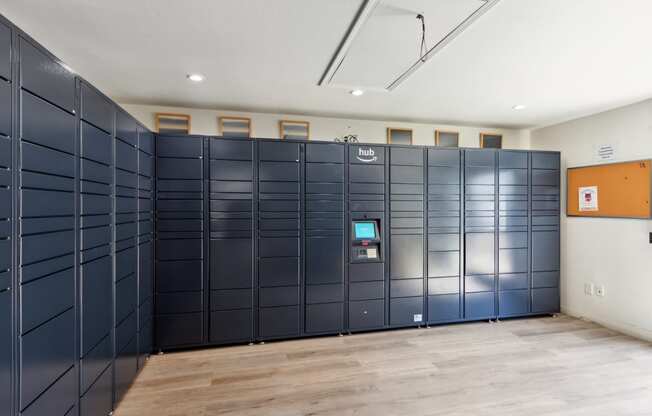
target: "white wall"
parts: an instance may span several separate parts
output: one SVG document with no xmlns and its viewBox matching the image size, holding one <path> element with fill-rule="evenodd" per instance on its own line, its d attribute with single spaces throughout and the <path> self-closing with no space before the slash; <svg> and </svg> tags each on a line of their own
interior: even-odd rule
<svg viewBox="0 0 652 416">
<path fill-rule="evenodd" d="M 242 116 L 252 118 L 253 137 L 279 138 L 279 119 L 310 121 L 311 139 L 315 140 L 329 140 L 349 134 L 357 134 L 360 141 L 369 143 L 374 142 L 386 143 L 386 127 L 413 128 L 413 144 L 420 145 L 434 145 L 434 129 L 460 131 L 460 147 L 479 147 L 479 136 L 480 132 L 503 134 L 503 148 L 522 149 L 529 146 L 529 132 L 522 130 L 516 130 L 444 125 L 435 125 L 410 123 L 344 119 L 282 114 L 236 112 L 213 110 L 127 104 L 121 103 L 122 107 L 141 122 L 151 129 L 155 130 L 155 113 L 160 112 L 182 113 L 191 115 L 191 133 L 202 135 L 218 135 L 218 116 Z"/>
<path fill-rule="evenodd" d="M 651 221 L 626 219 L 568 218 L 562 212 L 561 225 L 561 252 L 562 310 L 571 315 L 584 317 L 621 331 L 652 340 L 652 246 L 649 242 L 648 234 L 652 229 Z M 562 167 L 562 209 L 565 210 L 565 168 L 570 167 L 594 164 L 594 145 L 611 144 L 615 146 L 617 159 L 625 161 L 652 158 L 652 99 L 645 102 L 576 120 L 532 131 L 531 136 L 531 147 L 536 149 L 561 151 Z M 606 286 L 606 297 L 584 295 L 585 281 Z"/>
</svg>

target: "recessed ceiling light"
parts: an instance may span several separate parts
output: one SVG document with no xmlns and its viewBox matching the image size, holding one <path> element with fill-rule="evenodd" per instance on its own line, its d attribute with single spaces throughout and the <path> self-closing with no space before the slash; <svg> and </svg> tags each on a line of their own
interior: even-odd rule
<svg viewBox="0 0 652 416">
<path fill-rule="evenodd" d="M 350 91 L 350 94 L 354 96 L 360 96 L 364 94 L 364 91 L 360 89 L 357 89 Z"/>
<path fill-rule="evenodd" d="M 199 74 L 190 74 L 186 76 L 188 79 L 194 82 L 202 82 L 205 78 L 203 75 Z"/>
<path fill-rule="evenodd" d="M 526 106 L 522 104 L 518 104 L 513 106 L 513 110 L 520 111 L 520 110 L 524 110 L 526 107 Z"/>
</svg>

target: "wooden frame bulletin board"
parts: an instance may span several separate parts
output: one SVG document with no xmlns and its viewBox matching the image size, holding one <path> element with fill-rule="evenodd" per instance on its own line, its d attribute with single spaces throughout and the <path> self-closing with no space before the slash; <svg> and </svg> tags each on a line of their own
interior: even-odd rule
<svg viewBox="0 0 652 416">
<path fill-rule="evenodd" d="M 652 192 L 652 160 L 642 160 L 637 161 L 571 168 L 567 170 L 567 216 L 592 217 L 628 218 L 648 219 L 652 217 L 652 212 L 650 203 Z M 594 197 L 595 206 L 589 204 Z"/>
</svg>

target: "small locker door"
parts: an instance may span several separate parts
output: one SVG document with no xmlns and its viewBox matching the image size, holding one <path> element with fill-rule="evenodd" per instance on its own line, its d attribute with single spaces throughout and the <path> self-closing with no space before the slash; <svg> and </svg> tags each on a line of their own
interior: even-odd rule
<svg viewBox="0 0 652 416">
<path fill-rule="evenodd" d="M 254 264 L 253 249 L 254 212 L 253 208 L 254 182 L 254 142 L 250 140 L 234 139 L 210 139 L 210 316 L 210 324 L 209 335 L 211 343 L 253 342 L 253 270 Z"/>
<path fill-rule="evenodd" d="M 306 218 L 305 223 L 306 243 L 305 332 L 310 334 L 342 332 L 344 323 L 344 162 L 344 145 L 335 144 L 307 143 L 306 148 L 305 179 L 306 177 L 305 206 Z"/>
<path fill-rule="evenodd" d="M 465 309 L 465 319 L 486 319 L 493 318 L 496 314 L 496 300 L 495 296 L 496 286 L 496 240 L 496 153 L 492 150 L 465 150 Z"/>
<path fill-rule="evenodd" d="M 300 334 L 301 306 L 300 286 L 301 232 L 300 198 L 301 192 L 300 165 L 301 167 L 300 144 L 296 143 L 276 141 L 261 141 L 258 148 L 259 158 L 258 230 L 259 234 L 258 268 L 259 336 L 262 339 L 296 336 Z"/>
</svg>

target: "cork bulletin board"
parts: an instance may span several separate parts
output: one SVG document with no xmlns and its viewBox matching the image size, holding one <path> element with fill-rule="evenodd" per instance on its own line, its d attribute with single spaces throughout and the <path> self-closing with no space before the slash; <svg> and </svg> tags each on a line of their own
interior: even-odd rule
<svg viewBox="0 0 652 416">
<path fill-rule="evenodd" d="M 630 218 L 648 219 L 652 217 L 650 202 L 652 190 L 651 170 L 652 160 L 635 161 L 592 166 L 569 168 L 567 172 L 567 216 Z"/>
</svg>

